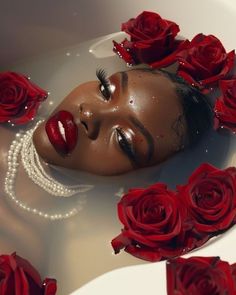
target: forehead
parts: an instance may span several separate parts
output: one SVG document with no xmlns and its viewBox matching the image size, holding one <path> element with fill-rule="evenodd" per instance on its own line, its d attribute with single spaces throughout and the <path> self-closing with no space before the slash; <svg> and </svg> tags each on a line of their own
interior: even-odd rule
<svg viewBox="0 0 236 295">
<path fill-rule="evenodd" d="M 145 69 L 134 69 L 136 70 L 132 70 L 126 71 L 129 81 L 132 84 L 128 86 L 139 86 L 140 90 L 142 88 L 144 88 L 146 92 L 147 90 L 156 92 L 158 91 L 160 95 L 165 95 L 169 97 L 174 95 L 175 97 L 176 95 L 175 84 L 163 73 L 160 71 L 149 71 Z"/>
<path fill-rule="evenodd" d="M 127 89 L 127 93 L 128 97 L 132 99 L 137 111 L 141 111 L 140 117 L 143 117 L 144 123 L 145 123 L 147 115 L 149 120 L 146 122 L 148 123 L 152 117 L 151 121 L 155 121 L 160 122 L 162 118 L 164 120 L 161 122 L 166 122 L 171 124 L 174 119 L 182 112 L 182 107 L 179 99 L 176 92 L 176 87 L 174 83 L 167 77 L 160 72 L 155 73 L 138 70 L 132 70 L 126 72 L 128 76 Z"/>
</svg>

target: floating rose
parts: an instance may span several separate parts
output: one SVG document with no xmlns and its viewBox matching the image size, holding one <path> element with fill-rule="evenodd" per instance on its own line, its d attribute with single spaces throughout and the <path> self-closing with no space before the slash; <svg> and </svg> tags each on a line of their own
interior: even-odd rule
<svg viewBox="0 0 236 295">
<path fill-rule="evenodd" d="M 167 295 L 210 295 L 221 295 L 219 294 L 236 295 L 236 281 L 233 273 L 234 273 L 235 265 L 230 266 L 228 262 L 220 260 L 220 257 L 192 257 L 187 259 L 180 258 L 168 261 L 166 266 L 167 280 Z"/>
<path fill-rule="evenodd" d="M 233 68 L 234 64 L 235 54 L 234 50 L 228 53 L 226 53 L 225 49 L 219 39 L 212 35 L 207 36 L 203 34 L 197 34 L 192 40 L 189 45 L 187 49 L 184 50 L 177 54 L 178 59 L 179 63 L 178 75 L 182 76 L 187 81 L 200 87 L 207 87 L 211 85 L 219 80 L 224 78 Z"/>
<path fill-rule="evenodd" d="M 17 294 L 22 295 L 52 295 L 56 294 L 57 288 L 55 279 L 46 279 L 42 282 L 39 274 L 34 268 L 28 261 L 13 253 L 14 254 L 8 255 L 0 255 L 0 294 L 3 295 Z"/>
<path fill-rule="evenodd" d="M 120 221 L 123 223 L 124 227 L 121 234 L 111 241 L 116 254 L 124 247 L 125 251 L 137 257 L 150 261 L 158 261 L 165 258 L 174 257 L 183 253 L 185 246 L 185 231 L 188 227 L 185 223 L 187 212 L 179 200 L 175 195 L 175 193 L 167 189 L 166 185 L 158 183 L 146 189 L 138 189 L 130 190 L 121 200 L 118 205 L 118 213 Z"/>
<path fill-rule="evenodd" d="M 222 127 L 232 130 L 234 132 L 236 132 L 236 78 L 232 78 L 234 79 L 227 80 L 223 80 L 219 83 L 222 94 L 216 101 L 214 109 L 215 115 L 214 125 L 215 129 Z"/>
<path fill-rule="evenodd" d="M 216 168 L 208 164 L 204 163 L 194 171 L 192 175 L 191 175 L 187 184 L 182 186 L 178 186 L 179 195 L 193 219 L 194 229 L 201 235 L 206 234 L 215 235 L 226 230 L 235 223 L 236 211 L 236 168 L 233 167 L 222 170 Z"/>
<path fill-rule="evenodd" d="M 161 18 L 159 14 L 153 12 L 145 11 L 135 18 L 131 18 L 127 23 L 123 23 L 121 29 L 130 35 L 130 41 L 126 39 L 120 43 L 114 42 L 114 51 L 118 53 L 127 63 L 132 64 L 146 63 L 156 68 L 167 66 L 174 62 L 176 53 L 181 49 L 182 50 L 189 43 L 182 40 L 176 40 L 176 36 L 179 31 L 179 27 L 176 23 Z"/>
<path fill-rule="evenodd" d="M 12 72 L 5 72 L 0 74 L 0 123 L 3 123 L 9 121 L 15 124 L 22 124 L 26 123 L 32 119 L 35 115 L 38 108 L 41 102 L 47 98 L 47 92 L 37 86 L 31 82 L 28 78 L 23 75 Z"/>
<path fill-rule="evenodd" d="M 224 232 L 236 223 L 236 168 L 233 167 L 222 170 L 218 169 L 205 162 L 192 173 L 187 184 L 177 186 L 177 192 L 170 191 L 165 184 L 159 183 L 153 185 L 146 189 L 134 189 L 129 191 L 121 200 L 118 204 L 118 215 L 120 220 L 124 226 L 120 235 L 112 240 L 112 245 L 116 254 L 123 248 L 127 252 L 139 258 L 150 261 L 158 261 L 164 259 L 169 259 L 186 253 L 204 244 L 211 238 Z"/>
</svg>

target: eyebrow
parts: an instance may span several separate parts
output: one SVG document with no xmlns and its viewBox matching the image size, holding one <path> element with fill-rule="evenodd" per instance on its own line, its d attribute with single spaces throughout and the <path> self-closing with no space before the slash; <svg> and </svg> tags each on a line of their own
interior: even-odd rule
<svg viewBox="0 0 236 295">
<path fill-rule="evenodd" d="M 128 76 L 126 72 L 122 71 L 121 73 L 120 71 L 121 77 L 121 87 L 123 92 L 126 91 L 128 83 Z"/>
<path fill-rule="evenodd" d="M 139 130 L 143 135 L 145 138 L 148 144 L 148 160 L 149 162 L 152 157 L 154 152 L 154 140 L 151 134 L 150 133 L 138 119 L 132 116 L 130 116 L 130 120 Z"/>
</svg>

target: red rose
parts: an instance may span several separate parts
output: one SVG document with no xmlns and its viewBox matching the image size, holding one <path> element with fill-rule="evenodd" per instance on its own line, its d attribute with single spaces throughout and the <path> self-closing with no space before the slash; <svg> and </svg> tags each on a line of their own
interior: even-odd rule
<svg viewBox="0 0 236 295">
<path fill-rule="evenodd" d="M 111 241 L 116 254 L 120 251 L 120 249 L 125 248 L 125 251 L 137 257 L 150 261 L 158 261 L 165 258 L 175 257 L 176 256 L 182 254 L 186 247 L 185 238 L 185 232 L 188 226 L 185 222 L 186 218 L 186 210 L 174 193 L 167 189 L 166 185 L 158 183 L 146 189 L 134 189 L 129 191 L 121 200 L 118 204 L 118 213 L 120 221 L 123 223 L 124 227 L 121 234 Z M 191 247 L 189 244 L 187 247 Z"/>
<path fill-rule="evenodd" d="M 15 124 L 20 124 L 25 123 L 29 121 L 34 117 L 39 106 L 42 101 L 46 99 L 47 95 L 46 91 L 43 90 L 31 82 L 30 82 L 28 78 L 20 74 L 12 72 L 7 72 L 3 73 L 0 73 L 0 123 L 10 121 Z"/>
<path fill-rule="evenodd" d="M 220 41 L 215 36 L 211 35 L 206 36 L 203 34 L 199 34 L 194 37 L 190 43 L 188 48 L 179 53 L 178 54 L 179 65 L 178 74 L 191 83 L 195 84 L 199 86 L 207 86 L 225 77 L 232 69 L 234 65 L 234 61 L 235 55 L 234 50 L 228 53 L 226 53 L 225 49 Z"/>
<path fill-rule="evenodd" d="M 222 170 L 216 168 L 210 165 L 205 163 L 195 170 L 193 174 L 191 175 L 187 184 L 182 186 L 177 186 L 179 191 L 179 195 L 189 212 L 193 218 L 194 228 L 200 235 L 207 234 L 215 235 L 227 229 L 235 223 L 236 213 L 236 168 L 229 168 Z"/>
<path fill-rule="evenodd" d="M 222 91 L 222 96 L 217 99 L 216 101 L 214 110 L 215 114 L 214 125 L 215 129 L 222 127 L 229 129 L 235 132 L 236 132 L 236 78 L 229 80 L 223 80 L 219 82 L 221 93 Z"/>
<path fill-rule="evenodd" d="M 236 263 L 235 263 L 231 265 L 232 276 L 234 281 L 235 287 L 236 290 Z"/>
<path fill-rule="evenodd" d="M 52 279 L 47 279 L 43 282 L 42 282 L 39 274 L 28 261 L 13 253 L 14 254 L 8 255 L 0 255 L 0 295 L 13 295 L 17 294 L 22 295 L 52 295 L 56 294 L 57 287 L 56 284 L 56 280 Z"/>
<path fill-rule="evenodd" d="M 120 44 L 114 42 L 114 51 L 118 53 L 126 62 L 131 64 L 146 63 L 150 64 L 155 63 L 153 67 L 161 67 L 169 65 L 174 62 L 176 53 L 182 45 L 183 41 L 174 39 L 179 31 L 179 26 L 175 23 L 161 18 L 159 14 L 152 12 L 144 11 L 135 18 L 131 19 L 125 23 L 123 23 L 121 29 L 130 35 L 130 42 L 126 39 Z"/>
<path fill-rule="evenodd" d="M 178 258 L 167 262 L 167 294 L 170 295 L 218 295 L 222 294 L 229 295 L 236 295 L 236 290 L 234 280 L 232 273 L 232 269 L 228 262 L 221 261 L 219 257 L 192 257 L 188 259 Z"/>
</svg>

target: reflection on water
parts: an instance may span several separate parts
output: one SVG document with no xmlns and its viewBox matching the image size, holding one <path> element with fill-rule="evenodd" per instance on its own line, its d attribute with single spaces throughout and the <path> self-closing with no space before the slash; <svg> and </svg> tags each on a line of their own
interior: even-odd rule
<svg viewBox="0 0 236 295">
<path fill-rule="evenodd" d="M 221 168 L 234 164 L 234 150 L 236 139 L 229 136 L 225 133 L 219 134 L 211 130 L 200 143 L 192 149 L 186 150 L 159 166 L 133 172 L 126 175 L 111 178 L 92 176 L 85 173 L 70 172 L 69 178 L 75 182 L 79 179 L 81 183 L 91 183 L 95 185 L 95 189 L 83 198 L 79 196 L 69 200 L 69 204 L 78 203 L 84 207 L 77 216 L 67 220 L 35 226 L 35 230 L 42 242 L 37 250 L 32 250 L 35 255 L 41 254 L 41 265 L 34 265 L 41 270 L 42 276 L 56 277 L 59 285 L 59 294 L 67 294 L 99 275 L 110 270 L 120 267 L 144 262 L 124 253 L 114 256 L 110 244 L 111 239 L 119 233 L 121 226 L 116 216 L 116 205 L 119 200 L 118 192 L 125 190 L 133 186 L 145 186 L 156 181 L 166 182 L 170 187 L 175 188 L 176 184 L 186 183 L 187 178 L 200 163 L 207 162 Z M 72 48 L 65 49 L 19 63 L 6 69 L 20 72 L 30 76 L 33 81 L 50 92 L 49 99 L 41 106 L 39 116 L 43 117 L 49 114 L 62 99 L 75 87 L 82 82 L 96 79 L 95 73 L 97 68 L 105 68 L 109 74 L 127 68 L 122 61 L 112 54 L 112 37 L 93 40 Z M 24 243 L 18 244 L 18 239 L 14 237 L 17 252 L 28 259 Z M 67 171 L 54 168 L 55 176 L 63 178 Z M 24 218 L 26 223 L 36 217 L 28 216 L 26 211 Z M 44 196 L 37 206 L 42 206 L 48 196 Z M 61 207 L 68 206 L 68 200 L 63 200 Z"/>
</svg>

